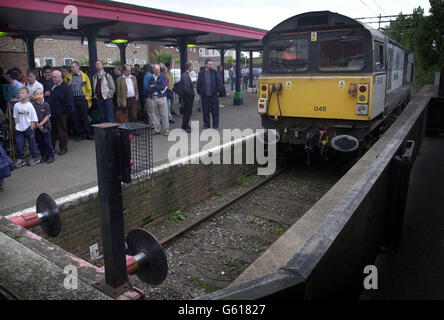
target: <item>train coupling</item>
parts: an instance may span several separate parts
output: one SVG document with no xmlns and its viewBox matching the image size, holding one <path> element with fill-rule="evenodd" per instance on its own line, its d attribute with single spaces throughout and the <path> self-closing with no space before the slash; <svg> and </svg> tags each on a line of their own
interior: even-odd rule
<svg viewBox="0 0 444 320">
<path fill-rule="evenodd" d="M 318 137 L 318 133 L 315 131 L 308 131 L 306 134 L 305 144 L 305 148 L 304 148 L 307 154 L 307 165 L 309 165 L 311 164 L 311 160 L 310 159 L 314 151 L 316 142 Z"/>
<path fill-rule="evenodd" d="M 314 153 L 318 152 L 323 159 L 326 154 L 325 151 L 327 146 L 329 142 L 329 138 L 327 134 L 327 129 L 322 130 L 311 130 L 306 133 L 305 145 L 305 149 L 307 153 L 307 165 L 311 165 L 311 158 Z"/>
</svg>

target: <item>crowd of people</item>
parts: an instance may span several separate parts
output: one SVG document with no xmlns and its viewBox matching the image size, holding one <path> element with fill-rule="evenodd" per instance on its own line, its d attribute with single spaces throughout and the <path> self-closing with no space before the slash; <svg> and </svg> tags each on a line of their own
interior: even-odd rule
<svg viewBox="0 0 444 320">
<path fill-rule="evenodd" d="M 76 60 L 69 66 L 64 66 L 59 69 L 54 69 L 49 66 L 43 67 L 43 74 L 39 79 L 37 70 L 28 69 L 25 76 L 17 66 L 6 71 L 0 68 L 0 141 L 15 138 L 15 147 L 8 152 L 15 155 L 16 160 L 14 164 L 0 142 L 0 191 L 3 191 L 3 179 L 10 176 L 11 171 L 25 165 L 34 166 L 39 163 L 51 163 L 55 161 L 56 142 L 58 141 L 58 155 L 63 157 L 68 151 L 68 136 L 72 136 L 77 143 L 85 139 L 94 140 L 94 133 L 91 124 L 91 113 L 93 102 L 97 107 L 101 122 L 115 122 L 119 123 L 145 121 L 152 127 L 152 134 L 161 134 L 168 136 L 170 129 L 170 124 L 174 122 L 172 115 L 183 116 L 181 129 L 191 133 L 190 121 L 195 94 L 194 87 L 189 74 L 192 70 L 192 63 L 186 63 L 186 69 L 178 83 L 174 84 L 170 64 L 160 65 L 131 66 L 126 64 L 114 68 L 113 75 L 106 72 L 102 61 L 98 60 L 95 64 L 97 71 L 91 78 L 81 70 L 80 65 Z M 215 71 L 211 60 L 207 59 L 199 72 L 196 86 L 200 101 L 198 110 L 203 112 L 203 130 L 210 128 L 219 129 L 219 104 L 218 97 L 226 95 L 223 83 L 223 71 L 221 65 Z M 172 108 L 175 94 L 179 96 L 181 105 L 180 110 L 177 114 Z M 30 159 L 25 162 L 25 147 L 27 141 Z M 12 127 L 12 133 L 7 130 Z M 11 126 L 4 125 L 11 122 Z"/>
</svg>

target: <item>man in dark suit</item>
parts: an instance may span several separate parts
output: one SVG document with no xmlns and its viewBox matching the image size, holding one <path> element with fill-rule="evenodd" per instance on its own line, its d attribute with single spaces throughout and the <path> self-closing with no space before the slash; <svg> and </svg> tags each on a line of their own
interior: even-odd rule
<svg viewBox="0 0 444 320">
<path fill-rule="evenodd" d="M 192 112 L 193 102 L 195 94 L 191 79 L 189 74 L 192 69 L 192 64 L 188 61 L 185 66 L 186 66 L 186 71 L 182 74 L 179 86 L 180 97 L 184 100 L 183 118 L 182 129 L 189 133 L 191 132 L 191 128 L 189 122 Z"/>
<path fill-rule="evenodd" d="M 224 70 L 222 65 L 218 65 L 217 67 L 217 71 L 219 74 L 222 80 L 222 90 L 219 94 L 219 97 L 226 97 L 225 83 L 224 78 Z"/>
<path fill-rule="evenodd" d="M 60 71 L 54 70 L 52 73 L 52 81 L 55 85 L 51 89 L 48 101 L 51 111 L 51 126 L 52 144 L 55 151 L 56 136 L 58 135 L 60 146 L 60 150 L 59 155 L 63 155 L 67 153 L 68 136 L 67 133 L 67 122 L 68 114 L 72 113 L 74 109 L 74 98 L 71 89 L 65 81 L 64 82 Z"/>
<path fill-rule="evenodd" d="M 204 124 L 203 130 L 210 128 L 210 112 L 212 116 L 213 128 L 217 130 L 219 129 L 219 103 L 217 94 L 222 92 L 222 80 L 218 72 L 213 69 L 213 62 L 209 59 L 205 59 L 205 68 L 199 72 L 197 83 L 197 92 L 201 95 L 202 99 L 203 118 Z"/>
</svg>

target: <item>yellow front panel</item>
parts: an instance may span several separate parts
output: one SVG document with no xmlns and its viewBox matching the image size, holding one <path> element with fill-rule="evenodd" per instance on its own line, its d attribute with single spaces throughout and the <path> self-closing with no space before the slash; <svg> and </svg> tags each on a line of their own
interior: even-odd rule
<svg viewBox="0 0 444 320">
<path fill-rule="evenodd" d="M 354 97 L 348 93 L 350 84 L 356 84 L 357 90 L 360 84 L 367 83 L 370 90 L 372 89 L 372 76 L 354 77 L 323 76 L 319 77 L 282 77 L 276 76 L 270 77 L 264 76 L 259 78 L 258 85 L 259 89 L 258 92 L 260 98 L 265 92 L 261 91 L 262 84 L 267 84 L 270 92 L 273 83 L 282 83 L 282 91 L 279 95 L 279 100 L 283 117 L 295 117 L 318 118 L 360 120 L 367 120 L 371 119 L 371 107 L 372 101 L 371 96 L 368 96 L 369 110 L 369 115 L 356 115 L 357 96 L 359 95 L 359 90 Z M 277 99 L 277 93 L 274 91 L 268 105 L 268 114 L 272 116 L 280 116 Z M 268 99 L 271 93 L 267 93 Z"/>
</svg>

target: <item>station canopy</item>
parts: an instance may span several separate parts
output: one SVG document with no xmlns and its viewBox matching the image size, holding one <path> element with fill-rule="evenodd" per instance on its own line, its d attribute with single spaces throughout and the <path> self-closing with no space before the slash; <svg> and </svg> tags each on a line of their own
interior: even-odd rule
<svg viewBox="0 0 444 320">
<path fill-rule="evenodd" d="M 157 41 L 171 45 L 178 45 L 185 37 L 188 44 L 210 48 L 230 49 L 240 42 L 243 50 L 261 51 L 263 46 L 261 41 L 267 30 L 177 13 L 111 1 L 77 0 L 0 0 L 0 18 L 3 28 L 7 28 L 8 35 L 12 37 L 23 37 L 23 35 L 35 35 L 39 37 L 49 37 L 57 39 L 78 39 L 85 36 L 92 30 L 96 30 L 97 40 L 107 42 L 117 35 L 126 35 L 128 42 Z M 76 7 L 78 14 L 78 30 L 68 30 L 64 28 L 64 22 L 70 12 L 64 13 L 65 7 L 70 5 Z"/>
</svg>

